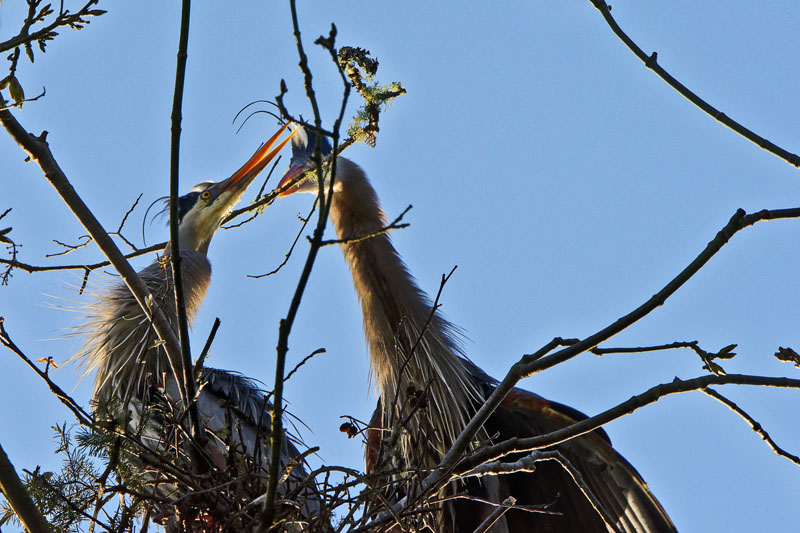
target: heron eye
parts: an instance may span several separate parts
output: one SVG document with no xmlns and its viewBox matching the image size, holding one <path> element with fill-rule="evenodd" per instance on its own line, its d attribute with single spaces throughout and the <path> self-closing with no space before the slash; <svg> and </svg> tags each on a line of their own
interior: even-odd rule
<svg viewBox="0 0 800 533">
<path fill-rule="evenodd" d="M 211 191 L 203 191 L 201 194 L 201 198 L 205 200 L 209 199 L 212 195 Z"/>
</svg>

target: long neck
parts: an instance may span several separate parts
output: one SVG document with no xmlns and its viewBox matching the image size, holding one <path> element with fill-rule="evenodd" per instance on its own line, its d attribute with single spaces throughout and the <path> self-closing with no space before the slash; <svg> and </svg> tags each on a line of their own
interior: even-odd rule
<svg viewBox="0 0 800 533">
<path fill-rule="evenodd" d="M 403 419 L 416 408 L 420 409 L 412 419 L 412 425 L 419 434 L 410 438 L 425 443 L 423 462 L 438 461 L 467 421 L 479 393 L 458 345 L 456 328 L 432 311 L 431 303 L 410 274 L 385 232 L 363 240 L 341 245 L 352 274 L 353 280 L 362 308 L 364 329 L 370 353 L 371 365 L 381 392 L 385 425 L 398 418 Z M 340 240 L 373 234 L 385 226 L 386 220 L 374 190 L 361 169 L 349 160 L 339 158 L 338 177 L 330 214 Z"/>
<path fill-rule="evenodd" d="M 158 341 L 158 337 L 146 316 L 125 285 L 120 282 L 101 295 L 91 309 L 89 320 L 82 328 L 88 340 L 81 353 L 86 362 L 86 372 L 97 369 L 94 393 L 95 400 L 104 401 L 114 396 L 124 403 L 132 399 L 142 399 L 150 386 L 159 383 L 164 373 L 172 373 L 167 355 Z M 211 266 L 205 254 L 188 250 L 181 252 L 187 315 L 191 324 L 204 298 L 210 282 Z M 138 273 L 148 287 L 154 299 L 173 327 L 177 329 L 177 316 L 171 281 L 172 278 L 169 263 L 156 261 Z"/>
</svg>

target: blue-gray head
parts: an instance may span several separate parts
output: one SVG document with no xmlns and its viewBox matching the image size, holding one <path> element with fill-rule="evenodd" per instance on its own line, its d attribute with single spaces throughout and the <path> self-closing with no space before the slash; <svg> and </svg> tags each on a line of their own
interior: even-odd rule
<svg viewBox="0 0 800 533">
<path fill-rule="evenodd" d="M 277 188 L 279 190 L 286 186 L 299 176 L 314 168 L 313 156 L 318 138 L 320 143 L 321 156 L 323 160 L 331 154 L 332 148 L 326 136 L 317 136 L 315 132 L 307 130 L 301 126 L 295 126 L 292 142 L 292 156 L 289 169 L 280 182 Z M 298 182 L 281 193 L 280 196 L 286 196 L 298 192 L 317 192 L 318 187 L 314 179 L 308 178 Z"/>
</svg>

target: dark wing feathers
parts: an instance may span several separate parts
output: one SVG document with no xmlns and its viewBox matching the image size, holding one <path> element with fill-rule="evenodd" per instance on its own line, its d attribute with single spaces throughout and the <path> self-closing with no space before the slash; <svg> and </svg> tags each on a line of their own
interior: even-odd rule
<svg viewBox="0 0 800 533">
<path fill-rule="evenodd" d="M 490 531 L 495 533 L 606 532 L 611 531 L 567 471 L 555 461 L 538 462 L 536 472 L 467 480 L 462 490 L 470 496 L 497 502 L 512 494 L 519 505 L 538 506 L 548 512 L 540 513 L 517 510 L 508 511 Z M 588 487 L 615 522 L 616 529 L 624 533 L 664 533 L 677 531 L 668 516 L 635 469 L 611 447 L 610 439 L 602 428 L 554 447 L 579 471 Z M 485 425 L 488 435 L 499 434 L 498 442 L 513 437 L 527 437 L 544 434 L 567 426 L 587 417 L 579 411 L 520 389 L 513 389 Z M 491 505 L 481 505 L 467 499 L 455 499 L 444 512 L 443 533 L 473 532 L 492 509 Z M 374 429 L 367 433 L 366 460 L 368 472 L 373 470 L 380 456 L 381 431 Z M 381 428 L 381 411 L 380 400 L 370 422 L 370 428 Z M 514 454 L 506 459 L 512 462 L 524 454 Z M 494 385 L 487 383 L 486 394 L 490 393 Z"/>
<path fill-rule="evenodd" d="M 224 404 L 254 428 L 258 428 L 258 438 L 263 441 L 268 438 L 271 427 L 271 421 L 270 412 L 271 404 L 268 400 L 266 392 L 261 388 L 260 382 L 233 371 L 204 367 L 201 379 L 203 390 L 216 399 L 219 406 Z M 300 455 L 295 444 L 303 448 L 308 448 L 296 435 L 286 432 L 286 447 L 283 453 L 291 459 Z"/>
<path fill-rule="evenodd" d="M 616 522 L 616 527 L 623 532 L 670 532 L 676 529 L 637 471 L 612 448 L 608 436 L 600 429 L 554 447 L 580 472 L 586 484 L 605 510 Z M 541 515 L 535 517 L 543 531 L 608 531 L 599 515 L 590 505 L 569 474 L 556 462 L 547 461 L 539 472 L 507 476 L 512 493 L 520 503 L 547 503 L 548 497 L 557 500 L 552 509 L 564 512 L 562 519 Z M 500 433 L 501 438 L 540 435 L 559 429 L 586 418 L 582 413 L 520 389 L 513 389 L 486 425 L 489 434 Z M 507 513 L 509 525 L 515 520 L 525 520 L 518 513 Z M 560 519 L 567 522 L 567 528 L 557 525 Z M 508 527 L 510 531 L 524 531 L 524 528 Z"/>
</svg>

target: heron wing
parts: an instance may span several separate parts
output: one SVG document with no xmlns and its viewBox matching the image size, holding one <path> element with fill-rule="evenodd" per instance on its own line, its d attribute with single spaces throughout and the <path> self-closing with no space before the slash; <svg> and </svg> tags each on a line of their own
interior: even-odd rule
<svg viewBox="0 0 800 533">
<path fill-rule="evenodd" d="M 558 451 L 581 475 L 587 489 L 592 492 L 604 510 L 614 520 L 616 528 L 623 532 L 670 532 L 676 530 L 668 516 L 636 470 L 612 448 L 609 438 L 601 429 L 549 448 Z M 519 511 L 509 512 L 505 516 L 510 531 L 523 531 L 531 527 L 538 531 L 609 531 L 607 527 L 584 493 L 564 467 L 554 461 L 538 462 L 536 472 L 513 474 L 499 477 L 503 492 L 495 497 L 515 496 L 518 504 L 540 504 L 552 503 L 548 510 L 559 512 L 560 516 L 525 513 Z M 513 389 L 486 424 L 487 432 L 491 435 L 499 433 L 499 440 L 540 435 L 568 426 L 587 417 L 578 411 L 520 389 Z"/>
<path fill-rule="evenodd" d="M 612 531 L 568 471 L 555 461 L 538 462 L 535 471 L 498 476 L 468 479 L 458 492 L 468 497 L 454 499 L 445 511 L 443 530 L 453 532 L 473 531 L 493 511 L 494 505 L 477 503 L 476 498 L 500 503 L 510 495 L 515 498 L 517 506 L 525 506 L 530 510 L 510 510 L 490 529 L 493 533 L 534 531 L 541 532 L 604 532 Z M 617 529 L 624 533 L 675 532 L 675 526 L 636 470 L 612 448 L 609 437 L 601 428 L 553 447 L 580 473 L 586 486 L 613 520 Z M 498 435 L 497 442 L 510 438 L 541 435 L 563 428 L 587 417 L 574 409 L 520 389 L 513 389 L 486 423 L 488 435 Z M 367 471 L 373 471 L 381 458 L 382 410 L 379 402 L 370 422 L 365 455 Z M 513 454 L 504 460 L 513 461 L 525 454 Z M 486 384 L 487 393 L 491 393 L 494 383 Z"/>
</svg>

